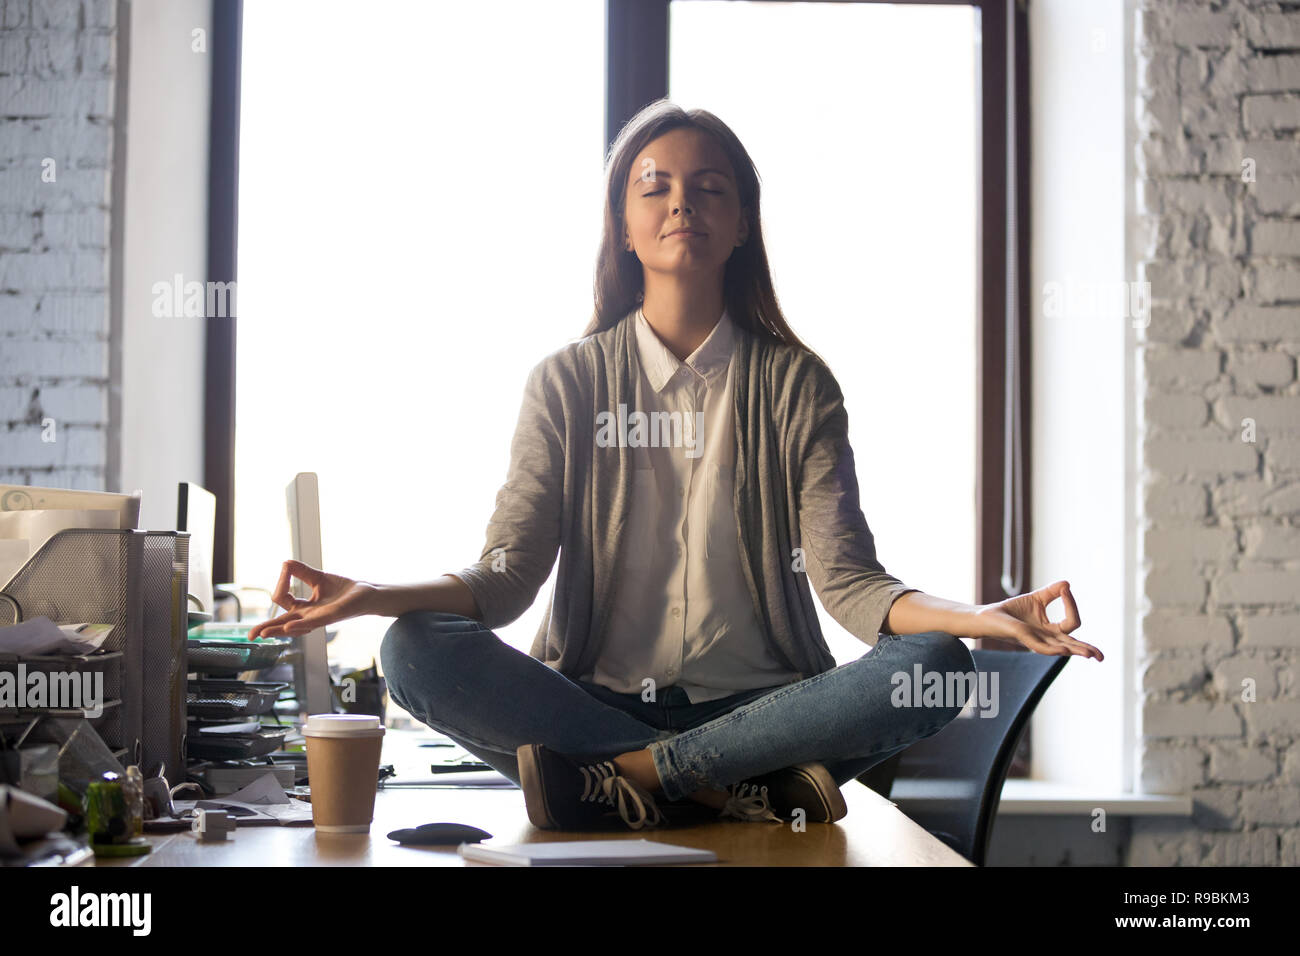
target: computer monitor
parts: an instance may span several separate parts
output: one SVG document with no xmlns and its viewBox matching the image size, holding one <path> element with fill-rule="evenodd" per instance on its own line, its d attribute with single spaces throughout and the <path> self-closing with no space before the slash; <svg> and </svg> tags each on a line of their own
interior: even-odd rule
<svg viewBox="0 0 1300 956">
<path fill-rule="evenodd" d="M 189 532 L 189 591 L 202 605 L 196 609 L 191 601 L 190 611 L 197 610 L 209 615 L 214 614 L 214 597 L 212 572 L 215 536 L 216 496 L 199 485 L 189 482 L 180 482 L 178 486 L 178 502 L 176 530 Z"/>
<path fill-rule="evenodd" d="M 323 568 L 318 477 L 315 473 L 298 473 L 285 490 L 290 529 L 292 558 L 316 568 Z M 295 686 L 300 704 L 305 702 L 308 714 L 332 713 L 334 709 L 324 628 L 318 628 L 296 639 L 301 653 L 295 657 L 294 670 Z M 310 587 L 296 580 L 293 585 L 294 596 L 303 599 L 311 597 Z"/>
</svg>

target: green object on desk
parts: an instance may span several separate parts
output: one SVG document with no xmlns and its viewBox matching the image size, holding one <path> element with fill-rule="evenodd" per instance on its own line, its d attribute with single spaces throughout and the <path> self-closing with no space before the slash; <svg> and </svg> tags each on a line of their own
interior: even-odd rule
<svg viewBox="0 0 1300 956">
<path fill-rule="evenodd" d="M 106 771 L 100 780 L 89 782 L 85 796 L 86 818 L 91 845 L 96 856 L 111 857 L 135 856 L 150 852 L 151 846 L 146 839 L 134 835 L 132 821 L 120 774 Z"/>
<path fill-rule="evenodd" d="M 152 846 L 144 837 L 138 837 L 127 843 L 119 844 L 109 844 L 91 843 L 91 849 L 96 857 L 111 858 L 138 856 L 151 852 Z"/>
<path fill-rule="evenodd" d="M 196 639 L 209 640 L 221 640 L 248 641 L 248 634 L 257 622 L 240 623 L 236 622 L 204 622 L 188 628 L 188 637 Z"/>
</svg>

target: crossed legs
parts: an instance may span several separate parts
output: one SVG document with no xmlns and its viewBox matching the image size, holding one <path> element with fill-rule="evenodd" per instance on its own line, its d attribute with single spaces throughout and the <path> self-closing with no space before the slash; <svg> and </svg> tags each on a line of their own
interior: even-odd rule
<svg viewBox="0 0 1300 956">
<path fill-rule="evenodd" d="M 416 718 L 445 734 L 519 784 L 516 748 L 536 742 L 565 754 L 613 757 L 616 767 L 649 792 L 721 807 L 729 795 L 721 787 L 783 767 L 816 759 L 850 777 L 947 724 L 960 711 L 965 699 L 929 706 L 900 708 L 891 703 L 892 680 L 918 664 L 930 670 L 974 672 L 974 662 L 962 641 L 940 632 L 882 637 L 876 648 L 861 658 L 809 679 L 775 689 L 685 732 L 659 729 L 590 694 L 583 686 L 508 644 L 475 620 L 444 612 L 416 611 L 399 617 L 386 633 L 379 652 L 391 697 Z"/>
</svg>

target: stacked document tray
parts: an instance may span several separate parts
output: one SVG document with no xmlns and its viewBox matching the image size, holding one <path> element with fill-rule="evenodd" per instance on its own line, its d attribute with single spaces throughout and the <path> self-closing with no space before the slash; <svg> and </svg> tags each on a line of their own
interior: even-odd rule
<svg viewBox="0 0 1300 956">
<path fill-rule="evenodd" d="M 186 705 L 188 730 L 186 740 L 186 755 L 194 760 L 227 761 L 262 756 L 280 749 L 292 726 L 275 722 L 274 707 L 281 693 L 291 685 L 287 683 L 237 679 L 274 666 L 293 648 L 291 640 L 270 638 L 252 642 L 235 637 L 211 638 L 214 625 L 206 625 L 187 641 L 187 670 L 197 676 L 188 680 Z M 264 722 L 265 715 L 272 715 L 272 722 Z"/>
<path fill-rule="evenodd" d="M 185 532 L 87 528 L 62 530 L 51 536 L 0 590 L 0 627 L 43 615 L 58 624 L 87 622 L 112 625 L 112 630 L 96 653 L 77 656 L 36 656 L 0 655 L 0 669 L 41 669 L 51 674 L 69 670 L 102 669 L 105 704 L 99 718 L 87 718 L 121 763 L 138 763 L 147 777 L 182 767 L 185 726 L 185 644 L 187 612 L 189 534 Z M 48 708 L 0 713 L 5 722 L 30 721 L 43 715 L 69 716 Z"/>
</svg>

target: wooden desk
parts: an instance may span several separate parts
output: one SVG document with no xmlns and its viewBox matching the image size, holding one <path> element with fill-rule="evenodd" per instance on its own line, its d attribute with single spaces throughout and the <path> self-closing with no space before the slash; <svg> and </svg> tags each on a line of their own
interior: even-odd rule
<svg viewBox="0 0 1300 956">
<path fill-rule="evenodd" d="M 308 824 L 240 827 L 226 842 L 200 843 L 187 831 L 146 834 L 156 849 L 142 858 L 94 861 L 99 866 L 485 866 L 461 859 L 454 847 L 405 847 L 386 839 L 388 831 L 440 820 L 467 823 L 493 833 L 492 844 L 642 837 L 647 839 L 714 850 L 720 863 L 690 866 L 969 866 L 973 865 L 905 816 L 896 806 L 855 780 L 842 788 L 850 813 L 836 824 L 807 823 L 806 832 L 793 832 L 789 824 L 724 822 L 659 829 L 605 833 L 548 831 L 534 827 L 528 820 L 523 795 L 519 789 L 387 788 L 376 793 L 375 816 L 370 834 L 319 834 Z M 390 730 L 385 738 L 382 762 L 394 764 L 398 779 L 427 779 L 429 758 L 439 751 L 417 746 L 424 732 Z"/>
</svg>

